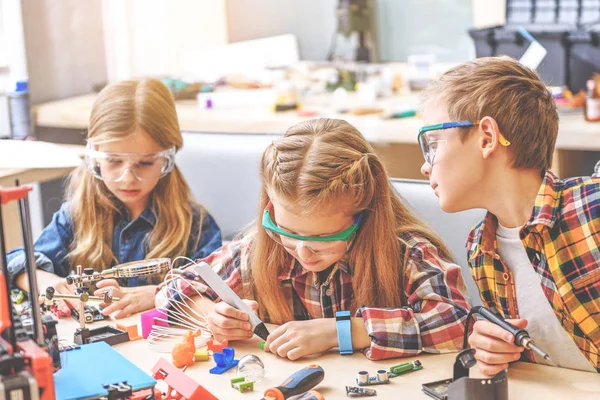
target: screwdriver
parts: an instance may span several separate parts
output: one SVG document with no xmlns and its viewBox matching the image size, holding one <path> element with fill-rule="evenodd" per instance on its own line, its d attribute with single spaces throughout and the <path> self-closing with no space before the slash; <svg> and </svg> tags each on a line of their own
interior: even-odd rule
<svg viewBox="0 0 600 400">
<path fill-rule="evenodd" d="M 481 306 L 473 307 L 473 312 L 476 312 L 489 321 L 501 327 L 511 333 L 515 337 L 514 343 L 525 348 L 533 351 L 553 366 L 557 366 L 549 356 L 549 355 L 535 345 L 534 341 L 531 338 L 526 330 L 517 328 L 503 319 L 501 315 L 486 308 Z"/>
<path fill-rule="evenodd" d="M 310 390 L 321 382 L 324 378 L 324 371 L 320 366 L 312 364 L 294 373 L 290 376 L 279 386 L 267 389 L 264 393 L 264 397 L 260 400 L 286 400 L 293 396 L 302 394 Z M 316 392 L 319 397 L 321 395 Z"/>
</svg>

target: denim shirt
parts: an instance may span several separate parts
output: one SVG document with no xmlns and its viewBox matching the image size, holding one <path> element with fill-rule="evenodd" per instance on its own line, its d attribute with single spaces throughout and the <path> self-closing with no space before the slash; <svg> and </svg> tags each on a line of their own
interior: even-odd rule
<svg viewBox="0 0 600 400">
<path fill-rule="evenodd" d="M 68 201 L 55 213 L 51 222 L 42 232 L 34 245 L 36 264 L 38 268 L 65 278 L 76 267 L 70 264 L 69 254 L 74 237 L 74 230 L 69 208 Z M 152 207 L 148 206 L 136 219 L 130 221 L 128 213 L 123 207 L 122 212 L 115 217 L 112 248 L 113 253 L 117 260 L 111 266 L 128 262 L 141 260 L 145 259 L 147 252 L 146 238 L 157 222 L 157 217 Z M 202 259 L 209 255 L 215 250 L 221 247 L 222 242 L 220 229 L 210 214 L 205 210 L 202 223 L 200 239 L 195 247 L 199 230 L 200 210 L 196 207 L 192 207 L 193 213 L 192 233 L 189 239 L 187 257 L 193 259 Z M 17 276 L 25 270 L 25 253 L 22 247 L 9 251 L 7 258 L 9 277 L 12 287 L 14 287 Z M 143 276 L 142 277 L 122 278 L 118 280 L 120 285 L 129 287 L 160 283 L 163 277 Z"/>
</svg>

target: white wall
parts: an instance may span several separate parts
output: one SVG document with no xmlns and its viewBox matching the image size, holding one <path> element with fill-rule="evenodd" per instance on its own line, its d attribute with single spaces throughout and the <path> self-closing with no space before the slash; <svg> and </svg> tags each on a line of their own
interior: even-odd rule
<svg viewBox="0 0 600 400">
<path fill-rule="evenodd" d="M 9 72 L 13 78 L 19 78 L 27 76 L 26 58 L 25 53 L 21 0 L 0 0 L 0 15 L 1 17 L 0 24 L 2 24 L 1 34 L 3 37 L 0 43 L 5 48 L 0 53 L 3 53 L 4 59 L 0 63 L 6 63 L 9 67 Z"/>
<path fill-rule="evenodd" d="M 227 0 L 227 26 L 230 42 L 236 42 L 290 33 L 295 34 L 298 39 L 301 58 L 305 60 L 325 60 L 327 56 L 332 36 L 336 28 L 336 8 L 338 0 Z"/>
<path fill-rule="evenodd" d="M 502 25 L 505 23 L 505 16 L 506 0 L 472 0 L 473 14 L 473 26 L 477 28 L 481 28 L 493 26 Z"/>
<path fill-rule="evenodd" d="M 437 52 L 439 61 L 460 61 L 473 56 L 472 42 L 466 31 L 473 26 L 474 20 L 472 2 L 478 0 L 376 0 L 375 9 L 380 59 L 384 61 L 405 61 L 408 54 L 418 52 Z M 228 0 L 227 14 L 229 38 L 232 42 L 246 40 L 287 33 L 295 34 L 298 38 L 301 58 L 305 60 L 326 60 L 333 35 L 337 27 L 336 8 L 339 0 Z M 480 7 L 478 20 L 487 16 L 485 7 Z M 498 0 L 482 0 L 492 2 Z M 488 12 L 494 12 L 493 8 Z"/>
<path fill-rule="evenodd" d="M 181 76 L 192 73 L 197 66 L 209 61 L 201 58 L 205 50 L 227 44 L 226 7 L 225 0 L 103 0 L 102 8 L 108 77 L 109 81 L 160 75 Z"/>
<path fill-rule="evenodd" d="M 93 86 L 106 82 L 106 64 L 100 0 L 21 0 L 22 4 L 24 36 L 30 92 L 30 100 L 32 104 L 88 93 L 92 90 Z"/>
<path fill-rule="evenodd" d="M 211 50 L 224 44 L 290 33 L 297 36 L 301 58 L 307 60 L 326 60 L 336 25 L 336 0 L 102 0 L 103 27 L 106 46 L 107 76 L 110 81 L 153 75 L 157 76 L 194 77 L 194 73 L 211 60 Z M 408 53 L 431 51 L 440 53 L 440 61 L 458 61 L 473 57 L 472 42 L 466 32 L 467 28 L 488 26 L 503 23 L 505 0 L 377 0 L 378 31 L 381 60 L 405 60 Z"/>
<path fill-rule="evenodd" d="M 8 100 L 6 96 L 1 94 L 7 90 L 11 90 L 10 86 L 13 81 L 27 76 L 27 72 L 22 19 L 21 0 L 0 0 L 0 136 L 8 136 L 10 133 L 10 127 L 8 113 Z"/>
</svg>

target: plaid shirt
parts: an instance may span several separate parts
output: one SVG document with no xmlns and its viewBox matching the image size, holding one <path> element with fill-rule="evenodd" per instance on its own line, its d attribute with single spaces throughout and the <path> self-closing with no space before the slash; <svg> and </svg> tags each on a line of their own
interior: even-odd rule
<svg viewBox="0 0 600 400">
<path fill-rule="evenodd" d="M 400 238 L 410 253 L 404 279 L 404 288 L 408 305 L 401 307 L 388 309 L 364 307 L 358 310 L 356 316 L 363 318 L 367 330 L 372 340 L 370 347 L 363 350 L 364 354 L 372 360 L 415 355 L 421 352 L 443 353 L 461 350 L 466 313 L 453 306 L 452 301 L 468 309 L 467 293 L 460 267 L 443 260 L 430 242 L 420 237 L 405 235 Z M 334 265 L 324 282 L 319 281 L 318 275 L 307 271 L 294 259 L 281 270 L 277 278 L 280 282 L 295 320 L 305 320 L 317 318 L 333 318 L 336 312 L 350 309 L 353 297 L 351 269 L 344 258 Z M 250 299 L 254 297 L 249 275 L 248 250 L 252 240 L 251 236 L 228 244 L 205 259 L 240 297 Z M 214 301 L 218 299 L 214 292 L 198 281 L 187 281 L 178 278 L 156 294 L 156 306 L 165 307 L 176 293 L 182 292 L 189 296 L 196 294 L 190 283 Z"/>
<path fill-rule="evenodd" d="M 561 324 L 590 363 L 600 372 L 600 259 L 600 178 L 578 178 L 561 180 L 548 171 L 536 198 L 532 216 L 520 231 L 520 236 L 533 267 L 539 276 L 543 291 Z M 510 270 L 498 256 L 496 236 L 497 220 L 493 214 L 489 213 L 471 232 L 467 244 L 468 257 L 472 274 L 479 288 L 482 301 L 489 307 L 494 306 L 507 318 L 519 318 L 514 281 Z M 534 362 L 533 354 L 526 351 L 523 358 Z"/>
</svg>

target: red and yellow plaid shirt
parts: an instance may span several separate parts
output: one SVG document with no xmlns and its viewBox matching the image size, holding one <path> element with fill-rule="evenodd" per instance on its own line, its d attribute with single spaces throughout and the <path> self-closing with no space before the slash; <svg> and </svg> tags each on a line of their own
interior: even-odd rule
<svg viewBox="0 0 600 400">
<path fill-rule="evenodd" d="M 364 354 L 372 360 L 416 355 L 422 352 L 439 353 L 453 352 L 461 349 L 466 313 L 452 304 L 457 304 L 465 308 L 469 307 L 466 295 L 466 288 L 460 267 L 441 258 L 436 248 L 426 239 L 406 234 L 399 238 L 409 253 L 408 261 L 404 274 L 404 289 L 407 305 L 387 309 L 364 306 L 357 311 L 357 316 L 362 317 L 372 341 L 370 347 L 363 350 Z M 294 259 L 282 268 L 274 279 L 278 279 L 287 299 L 295 320 L 305 320 L 319 318 L 334 318 L 336 312 L 349 309 L 353 299 L 352 280 L 352 269 L 345 258 L 336 263 L 324 281 L 319 281 L 318 275 L 307 271 Z M 239 240 L 231 242 L 205 259 L 229 286 L 242 298 L 254 299 L 249 272 L 248 256 L 253 237 L 248 236 Z M 156 305 L 162 307 L 168 306 L 170 301 L 179 298 L 178 292 L 191 297 L 196 293 L 190 284 L 213 300 L 217 300 L 217 295 L 202 282 L 176 279 L 156 294 Z M 268 317 L 262 316 L 267 323 Z"/>
<path fill-rule="evenodd" d="M 532 216 L 520 231 L 520 237 L 533 267 L 539 276 L 543 291 L 560 323 L 590 363 L 600 372 L 600 178 L 577 178 L 561 180 L 551 173 L 547 172 L 536 198 Z M 497 219 L 490 213 L 471 231 L 467 244 L 468 258 L 472 273 L 484 304 L 488 307 L 494 306 L 507 318 L 519 318 L 514 281 L 510 270 L 498 255 L 496 237 Z M 534 360 L 532 353 L 523 356 L 530 361 Z"/>
</svg>

